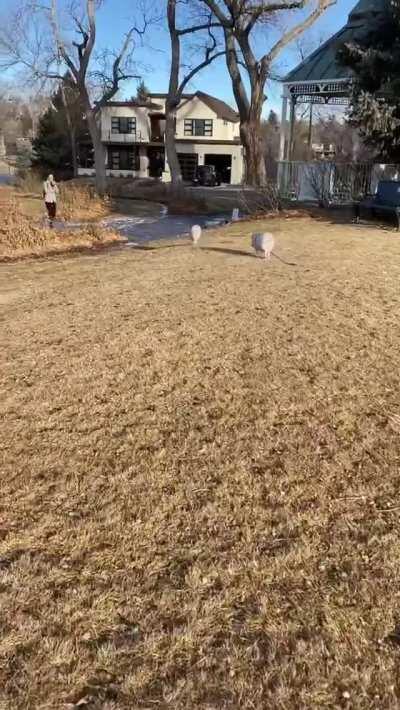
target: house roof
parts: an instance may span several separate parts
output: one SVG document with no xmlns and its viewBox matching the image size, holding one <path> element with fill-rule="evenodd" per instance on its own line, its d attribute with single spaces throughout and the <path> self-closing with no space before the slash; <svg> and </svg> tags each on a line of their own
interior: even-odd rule
<svg viewBox="0 0 400 710">
<path fill-rule="evenodd" d="M 163 107 L 160 105 L 155 103 L 135 100 L 131 99 L 132 100 L 118 101 L 111 101 L 107 102 L 107 106 L 116 107 L 129 107 L 136 108 L 138 107 L 149 108 L 153 110 L 162 110 Z"/>
<path fill-rule="evenodd" d="M 151 97 L 156 99 L 159 98 L 163 99 L 167 98 L 168 94 L 166 93 L 151 93 L 150 95 Z M 192 93 L 183 93 L 182 96 L 183 99 L 189 99 L 193 98 L 194 94 Z"/>
<path fill-rule="evenodd" d="M 186 93 L 182 94 L 182 99 L 186 100 L 190 100 L 196 97 L 208 106 L 213 111 L 214 111 L 219 118 L 232 122 L 239 122 L 239 114 L 225 102 L 205 92 L 198 91 L 194 93 Z M 150 93 L 151 98 L 166 98 L 168 94 L 164 93 Z"/>
<path fill-rule="evenodd" d="M 347 24 L 314 52 L 284 78 L 284 83 L 315 81 L 325 81 L 345 79 L 350 79 L 353 75 L 352 70 L 348 67 L 341 65 L 337 58 L 338 50 L 345 44 L 351 42 L 358 42 L 366 37 L 373 27 L 387 16 L 390 0 L 359 0 L 349 15 Z"/>
<path fill-rule="evenodd" d="M 196 91 L 198 92 L 182 94 L 182 99 L 186 101 L 196 97 L 208 106 L 220 118 L 232 122 L 239 122 L 239 114 L 225 102 L 213 96 L 201 91 Z M 109 102 L 107 106 L 125 107 L 123 106 L 149 108 L 153 110 L 161 111 L 164 108 L 160 105 L 151 101 L 154 99 L 165 99 L 168 95 L 165 93 L 150 93 L 148 102 L 134 100 Z"/>
<path fill-rule="evenodd" d="M 199 91 L 195 95 L 213 111 L 214 111 L 219 118 L 235 123 L 239 122 L 239 114 L 233 109 L 225 102 L 213 96 L 203 92 Z"/>
</svg>

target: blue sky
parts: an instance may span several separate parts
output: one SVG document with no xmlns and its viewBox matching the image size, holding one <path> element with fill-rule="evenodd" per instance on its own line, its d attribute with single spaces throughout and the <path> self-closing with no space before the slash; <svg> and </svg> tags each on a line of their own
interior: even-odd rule
<svg viewBox="0 0 400 710">
<path fill-rule="evenodd" d="M 140 62 L 140 70 L 147 85 L 152 91 L 161 92 L 166 90 L 168 79 L 168 36 L 162 28 L 152 30 L 146 41 L 148 46 L 139 49 L 137 55 Z M 117 47 L 132 18 L 132 10 L 136 4 L 135 0 L 105 0 L 103 7 L 99 12 L 98 23 L 98 39 L 101 46 Z M 337 0 L 336 6 L 330 8 L 320 20 L 307 32 L 305 42 L 312 51 L 322 39 L 326 39 L 344 24 L 351 9 L 356 4 L 356 0 Z M 234 105 L 230 82 L 222 58 L 197 77 L 190 87 L 190 90 L 203 90 L 224 99 Z M 283 75 L 300 61 L 298 48 L 292 46 L 281 55 L 276 66 L 276 71 Z M 279 109 L 281 90 L 279 84 L 272 82 L 268 89 L 268 102 L 266 106 L 266 113 L 270 108 Z M 257 41 L 259 50 L 268 49 L 268 37 L 274 36 L 276 29 L 266 35 L 260 35 Z M 14 0 L 0 0 L 1 14 L 14 5 Z M 130 96 L 135 90 L 135 84 L 126 84 L 122 91 L 122 96 Z M 287 15 L 286 22 L 300 19 L 302 13 L 298 11 Z"/>
</svg>

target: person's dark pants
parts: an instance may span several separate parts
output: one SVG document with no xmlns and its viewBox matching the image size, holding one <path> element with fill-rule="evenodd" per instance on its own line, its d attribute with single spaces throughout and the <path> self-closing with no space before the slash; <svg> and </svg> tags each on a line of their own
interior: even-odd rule
<svg viewBox="0 0 400 710">
<path fill-rule="evenodd" d="M 57 206 L 56 202 L 47 202 L 45 204 L 47 209 L 49 220 L 52 225 L 52 221 L 56 218 Z"/>
</svg>

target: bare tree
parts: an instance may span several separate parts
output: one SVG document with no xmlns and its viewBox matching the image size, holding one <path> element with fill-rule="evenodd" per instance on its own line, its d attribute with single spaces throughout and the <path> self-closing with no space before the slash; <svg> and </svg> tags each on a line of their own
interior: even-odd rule
<svg viewBox="0 0 400 710">
<path fill-rule="evenodd" d="M 144 14 L 142 25 L 132 24 L 117 51 L 96 52 L 97 9 L 102 4 L 96 0 L 69 0 L 66 6 L 57 0 L 46 0 L 42 3 L 31 0 L 18 0 L 16 7 L 0 31 L 0 51 L 3 67 L 20 67 L 36 82 L 54 81 L 62 84 L 67 72 L 78 93 L 84 109 L 94 151 L 97 191 L 102 195 L 106 190 L 106 168 L 105 153 L 101 135 L 100 112 L 103 106 L 115 96 L 124 80 L 138 77 L 133 72 L 133 52 L 135 48 L 135 38 L 141 39 L 147 27 L 148 21 Z"/>
<path fill-rule="evenodd" d="M 316 0 L 316 6 L 307 17 L 293 27 L 281 33 L 281 37 L 260 58 L 256 57 L 254 34 L 258 27 L 266 28 L 278 12 L 305 8 L 312 0 L 202 0 L 223 28 L 225 43 L 226 64 L 231 78 L 233 90 L 239 112 L 241 140 L 245 148 L 246 180 L 250 185 L 259 185 L 265 181 L 265 164 L 263 152 L 263 139 L 261 127 L 262 108 L 266 98 L 265 93 L 266 82 L 271 76 L 271 68 L 277 57 L 290 43 L 294 41 L 324 13 L 327 8 L 336 3 L 336 0 Z"/>
<path fill-rule="evenodd" d="M 219 27 L 219 22 L 213 20 L 212 13 L 208 12 L 205 16 L 191 14 L 180 19 L 186 21 L 187 25 L 181 28 L 177 28 L 177 10 L 178 0 L 168 0 L 167 9 L 167 17 L 171 46 L 171 60 L 169 85 L 166 103 L 166 121 L 165 138 L 166 150 L 173 184 L 179 184 L 182 180 L 181 170 L 176 148 L 175 137 L 176 113 L 185 89 L 195 76 L 216 59 L 225 54 L 224 50 L 219 51 L 217 40 L 212 32 L 213 28 Z M 187 73 L 181 76 L 182 64 L 182 38 L 199 33 L 206 36 L 195 54 L 199 56 L 195 63 L 187 68 Z"/>
<path fill-rule="evenodd" d="M 84 119 L 85 112 L 83 108 L 80 95 L 68 71 L 63 82 L 60 82 L 59 89 L 54 96 L 52 103 L 57 112 L 62 107 L 65 118 L 66 127 L 68 132 L 71 151 L 73 173 L 74 177 L 78 177 L 78 169 L 79 165 L 78 158 L 78 143 L 79 137 L 82 133 L 82 128 L 87 128 Z"/>
<path fill-rule="evenodd" d="M 60 83 L 60 93 L 65 113 L 68 130 L 70 139 L 72 159 L 73 171 L 74 178 L 78 176 L 78 158 L 77 154 L 76 131 L 76 123 L 72 112 L 73 106 L 69 100 L 69 95 L 73 92 L 69 91 L 67 95 L 68 90 L 63 82 Z"/>
<path fill-rule="evenodd" d="M 0 88 L 0 130 L 4 137 L 8 152 L 15 152 L 17 141 L 23 139 L 29 139 L 34 135 L 38 122 L 40 116 L 47 107 L 49 102 L 48 97 L 32 92 L 16 92 L 15 86 L 4 84 Z"/>
</svg>

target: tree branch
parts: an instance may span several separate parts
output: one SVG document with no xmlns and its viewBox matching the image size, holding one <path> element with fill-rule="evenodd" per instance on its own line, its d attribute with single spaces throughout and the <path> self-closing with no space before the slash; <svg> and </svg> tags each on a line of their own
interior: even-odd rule
<svg viewBox="0 0 400 710">
<path fill-rule="evenodd" d="M 310 26 L 330 7 L 336 4 L 336 0 L 319 0 L 317 8 L 303 21 L 285 33 L 281 38 L 261 60 L 262 68 L 266 72 L 269 66 L 283 49 L 306 30 Z"/>
<path fill-rule="evenodd" d="M 133 26 L 127 34 L 123 45 L 119 55 L 115 58 L 112 69 L 112 75 L 109 88 L 104 93 L 101 99 L 96 104 L 96 113 L 118 92 L 120 82 L 129 78 L 141 79 L 141 77 L 137 75 L 132 75 L 122 72 L 121 71 L 121 64 L 132 40 L 133 33 L 139 31 Z"/>
<path fill-rule="evenodd" d="M 77 47 L 80 63 L 83 58 L 83 54 L 87 46 L 89 40 L 89 36 L 87 32 L 81 23 L 78 18 L 74 17 L 73 19 L 77 26 L 80 34 L 82 35 L 82 42 L 73 42 L 73 46 Z"/>
<path fill-rule="evenodd" d="M 185 88 L 189 82 L 193 79 L 196 74 L 209 65 L 216 59 L 221 56 L 225 56 L 225 50 L 221 50 L 214 55 L 205 59 L 202 63 L 197 66 L 183 79 L 179 88 L 179 96 L 181 96 Z"/>
<path fill-rule="evenodd" d="M 303 9 L 308 0 L 289 0 L 291 1 L 275 2 L 267 4 L 263 3 L 256 5 L 250 5 L 246 6 L 245 11 L 247 14 L 252 15 L 257 14 L 258 17 L 265 13 L 269 13 L 274 12 L 281 10 L 299 9 Z"/>
<path fill-rule="evenodd" d="M 231 77 L 233 91 L 241 118 L 249 112 L 250 104 L 242 78 L 239 67 L 239 62 L 233 32 L 229 28 L 224 30 L 225 39 L 226 61 L 229 73 Z"/>
<path fill-rule="evenodd" d="M 259 5 L 247 6 L 245 12 L 250 18 L 250 20 L 246 27 L 246 31 L 250 32 L 253 28 L 258 20 L 264 15 L 265 15 L 282 10 L 303 9 L 308 1 L 309 0 L 292 0 L 289 2 L 275 2 L 271 4 L 266 4 L 262 3 Z"/>
<path fill-rule="evenodd" d="M 182 36 L 188 34 L 195 33 L 199 31 L 204 30 L 211 28 L 216 28 L 221 26 L 219 22 L 214 22 L 209 21 L 207 24 L 203 24 L 182 29 L 177 29 L 176 31 L 179 36 Z"/>
<path fill-rule="evenodd" d="M 66 51 L 65 46 L 60 34 L 59 29 L 57 15 L 57 7 L 56 0 L 51 0 L 50 14 L 50 21 L 53 31 L 58 53 L 63 59 L 67 65 L 75 79 L 78 80 L 78 70 Z"/>
<path fill-rule="evenodd" d="M 223 12 L 218 4 L 217 0 L 200 0 L 205 3 L 218 20 L 221 26 L 225 28 L 232 28 L 232 18 L 228 18 Z"/>
<path fill-rule="evenodd" d="M 87 0 L 86 8 L 89 28 L 88 29 L 88 39 L 83 50 L 82 58 L 80 62 L 79 75 L 79 80 L 82 85 L 85 81 L 90 59 L 95 45 L 96 37 L 95 1 L 96 0 Z"/>
</svg>

